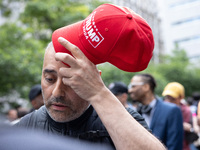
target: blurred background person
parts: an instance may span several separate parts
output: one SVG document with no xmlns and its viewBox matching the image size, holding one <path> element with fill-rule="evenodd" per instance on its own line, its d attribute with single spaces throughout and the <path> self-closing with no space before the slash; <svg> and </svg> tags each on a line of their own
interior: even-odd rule
<svg viewBox="0 0 200 150">
<path fill-rule="evenodd" d="M 168 150 L 182 150 L 183 146 L 183 125 L 182 121 L 183 121 L 181 112 L 180 108 L 173 104 L 163 102 L 162 100 L 155 96 L 154 92 L 156 87 L 156 82 L 153 76 L 149 74 L 138 74 L 134 76 L 133 76 L 130 83 L 129 88 L 130 97 L 134 100 L 138 100 L 141 104 L 138 108 L 138 112 L 144 117 L 152 132 L 157 138 L 161 140 L 163 144 L 167 147 Z"/>
<path fill-rule="evenodd" d="M 191 97 L 187 97 L 186 101 L 188 106 L 189 106 L 190 110 L 192 114 L 197 114 L 197 107 L 194 102 L 195 100 L 194 101 L 193 97 L 189 96 Z"/>
<path fill-rule="evenodd" d="M 196 113 L 199 113 L 197 112 L 198 110 L 198 106 L 200 99 L 200 92 L 196 91 L 192 93 L 193 103 L 193 104 L 196 108 Z"/>
<path fill-rule="evenodd" d="M 129 101 L 128 103 L 128 96 L 129 98 L 128 92 L 128 88 L 126 84 L 122 82 L 114 82 L 110 84 L 109 87 L 110 91 L 115 95 L 124 106 L 125 107 L 127 108 L 128 107 L 135 110 L 137 109 L 134 107 L 133 106 Z"/>
<path fill-rule="evenodd" d="M 188 105 L 192 114 L 192 123 L 194 131 L 199 135 L 200 134 L 199 130 L 200 132 L 200 128 L 198 124 L 197 112 L 197 108 L 194 102 L 195 101 L 193 97 L 187 97 L 186 102 L 187 100 L 187 105 Z M 193 150 L 197 150 L 200 144 L 200 143 L 199 139 L 200 141 L 199 137 L 198 140 L 193 142 L 194 143 L 190 144 L 190 149 Z"/>
<path fill-rule="evenodd" d="M 197 113 L 197 107 L 195 105 L 194 101 L 195 101 L 193 97 L 188 97 L 186 100 L 187 104 L 189 107 L 192 114 L 192 122 L 194 130 L 196 133 L 199 133 L 199 129 L 200 129 L 198 124 Z"/>
<path fill-rule="evenodd" d="M 41 85 L 39 84 L 35 85 L 31 88 L 31 89 L 29 93 L 29 99 L 32 105 L 32 107 L 31 111 L 39 109 L 40 107 L 44 105 L 41 88 Z"/>
<path fill-rule="evenodd" d="M 29 113 L 29 109 L 28 108 L 20 107 L 17 109 L 17 114 L 19 119 L 20 118 L 24 116 Z"/>
<path fill-rule="evenodd" d="M 18 108 L 15 109 L 15 108 L 9 110 L 7 114 L 7 120 L 4 122 L 7 124 L 12 125 L 17 123 L 20 119 L 22 117 L 29 113 L 29 109 L 27 108 L 22 107 L 18 107 Z"/>
<path fill-rule="evenodd" d="M 7 114 L 7 118 L 9 122 L 11 122 L 17 119 L 18 118 L 17 109 L 13 109 L 15 108 L 8 110 Z"/>
<path fill-rule="evenodd" d="M 13 125 L 20 121 L 20 117 L 21 118 L 30 112 L 28 108 L 20 107 L 18 108 L 17 109 L 17 119 L 16 119 L 10 123 L 12 124 L 10 125 Z"/>
<path fill-rule="evenodd" d="M 199 127 L 200 125 L 200 93 L 198 92 L 194 92 L 192 96 L 193 96 L 193 98 L 195 101 L 197 105 L 197 117 Z"/>
<path fill-rule="evenodd" d="M 164 101 L 168 102 L 173 103 L 180 107 L 181 109 L 182 114 L 183 118 L 184 135 L 183 146 L 183 150 L 190 150 L 190 144 L 194 142 L 193 139 L 194 138 L 193 135 L 195 136 L 195 135 L 192 123 L 192 114 L 189 107 L 184 103 L 183 103 L 182 99 L 184 99 L 185 95 L 185 91 L 184 86 L 177 82 L 169 82 L 164 89 L 163 93 L 162 94 L 164 97 Z"/>
</svg>

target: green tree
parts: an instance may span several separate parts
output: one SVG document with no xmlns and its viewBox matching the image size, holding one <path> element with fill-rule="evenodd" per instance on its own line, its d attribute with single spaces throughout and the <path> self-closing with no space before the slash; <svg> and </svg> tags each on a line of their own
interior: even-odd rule
<svg viewBox="0 0 200 150">
<path fill-rule="evenodd" d="M 28 93 L 30 88 L 33 84 L 40 83 L 40 79 L 42 66 L 42 62 L 45 48 L 51 40 L 51 35 L 54 30 L 61 27 L 83 19 L 88 16 L 92 9 L 97 6 L 101 4 L 100 2 L 88 0 L 84 1 L 80 0 L 51 0 L 47 1 L 33 0 L 10 0 L 6 1 L 0 0 L 0 4 L 1 12 L 4 17 L 9 17 L 12 13 L 12 9 L 9 8 L 11 2 L 18 2 L 26 5 L 23 13 L 21 13 L 19 18 L 13 23 L 7 23 L 1 26 L 0 31 L 1 38 L 0 39 L 0 71 L 1 75 L 0 82 L 0 95 L 4 95 L 13 90 L 19 91 L 22 97 L 27 98 Z"/>
<path fill-rule="evenodd" d="M 1 76 L 0 83 L 3 86 L 0 86 L 0 90 L 1 94 L 2 95 L 15 89 L 16 90 L 23 94 L 25 89 L 25 92 L 27 92 L 26 88 L 24 87 L 29 86 L 33 83 L 39 82 L 41 70 L 44 45 L 39 41 L 31 38 L 26 37 L 26 30 L 23 29 L 19 27 L 14 24 L 6 24 L 1 26 L 0 35 L 1 35 L 0 42 L 0 72 Z"/>
</svg>

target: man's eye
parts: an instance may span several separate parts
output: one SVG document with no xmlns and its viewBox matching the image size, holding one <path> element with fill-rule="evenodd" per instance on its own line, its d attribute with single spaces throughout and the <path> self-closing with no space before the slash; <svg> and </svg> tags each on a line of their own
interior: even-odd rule
<svg viewBox="0 0 200 150">
<path fill-rule="evenodd" d="M 55 79 L 51 78 L 46 78 L 44 79 L 48 82 L 54 82 Z"/>
</svg>

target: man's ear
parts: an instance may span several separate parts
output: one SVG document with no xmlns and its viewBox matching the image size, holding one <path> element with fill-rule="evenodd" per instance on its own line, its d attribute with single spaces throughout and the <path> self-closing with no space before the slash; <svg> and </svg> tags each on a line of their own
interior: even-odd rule
<svg viewBox="0 0 200 150">
<path fill-rule="evenodd" d="M 179 102 L 180 103 L 183 98 L 184 97 L 180 96 L 177 98 Z"/>
<path fill-rule="evenodd" d="M 150 91 L 150 85 L 148 84 L 144 84 L 143 86 L 143 90 L 147 92 L 148 91 Z"/>
<path fill-rule="evenodd" d="M 127 93 L 123 93 L 122 95 L 124 100 L 127 100 L 128 98 L 128 94 Z"/>
<path fill-rule="evenodd" d="M 34 100 L 32 100 L 31 103 L 34 108 L 36 104 L 36 101 Z"/>
</svg>

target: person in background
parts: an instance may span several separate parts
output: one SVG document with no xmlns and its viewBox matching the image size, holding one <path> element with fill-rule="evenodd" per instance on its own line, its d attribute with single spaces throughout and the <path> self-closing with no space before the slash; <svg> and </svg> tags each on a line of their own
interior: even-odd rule
<svg viewBox="0 0 200 150">
<path fill-rule="evenodd" d="M 122 82 L 114 82 L 110 84 L 109 87 L 110 91 L 115 95 L 124 106 L 124 107 L 129 108 L 136 110 L 135 106 L 134 108 L 133 105 L 129 102 L 128 101 L 128 96 L 129 98 L 128 92 L 128 88 L 126 84 Z"/>
<path fill-rule="evenodd" d="M 187 101 L 187 105 L 188 105 L 192 114 L 192 121 L 193 127 L 195 132 L 198 133 L 200 132 L 200 129 L 198 123 L 197 108 L 194 101 L 197 101 L 193 99 L 195 98 L 191 97 L 189 97 L 185 100 Z"/>
<path fill-rule="evenodd" d="M 193 128 L 195 133 L 199 134 L 199 129 L 200 129 L 198 124 L 197 113 L 197 107 L 195 106 L 193 97 L 187 97 L 186 101 L 188 106 L 189 106 L 190 110 L 192 114 L 192 122 Z M 197 148 L 199 145 L 199 140 L 195 141 L 190 144 L 190 149 L 193 150 L 197 150 Z"/>
<path fill-rule="evenodd" d="M 183 144 L 183 127 L 182 120 L 183 120 L 180 108 L 173 104 L 163 102 L 162 100 L 155 96 L 154 92 L 156 87 L 156 82 L 153 76 L 149 74 L 137 74 L 132 77 L 129 87 L 129 89 L 130 97 L 134 100 L 136 100 L 142 104 L 138 107 L 138 112 L 144 117 L 147 123 L 152 131 L 153 134 L 164 143 L 168 150 L 182 150 Z"/>
<path fill-rule="evenodd" d="M 24 107 L 19 107 L 17 110 L 17 114 L 19 119 L 20 118 L 24 116 L 29 113 L 29 109 Z"/>
<path fill-rule="evenodd" d="M 18 119 L 18 114 L 17 109 L 10 109 L 9 111 L 8 109 L 7 118 L 9 122 L 11 122 L 17 119 Z"/>
<path fill-rule="evenodd" d="M 30 112 L 28 108 L 20 107 L 16 109 L 17 113 L 17 118 L 11 122 L 9 123 L 12 125 L 13 125 L 20 121 L 20 117 L 21 118 Z"/>
<path fill-rule="evenodd" d="M 192 96 L 194 100 L 197 107 L 197 120 L 199 127 L 200 125 L 200 92 L 194 92 Z M 199 147 L 199 149 L 200 149 L 200 148 Z"/>
<path fill-rule="evenodd" d="M 4 122 L 10 125 L 13 125 L 17 123 L 18 121 L 19 123 L 20 118 L 29 113 L 29 109 L 21 107 L 17 107 L 19 108 L 14 108 L 9 110 L 7 114 L 7 120 Z"/>
<path fill-rule="evenodd" d="M 186 102 L 187 105 L 189 106 L 191 113 L 197 115 L 197 107 L 194 102 L 195 100 L 194 101 L 193 97 L 187 97 Z"/>
<path fill-rule="evenodd" d="M 164 98 L 164 101 L 168 102 L 173 103 L 180 107 L 181 109 L 182 114 L 183 118 L 184 136 L 183 146 L 183 150 L 190 150 L 190 139 L 189 133 L 194 131 L 192 124 L 192 114 L 189 107 L 183 103 L 182 104 L 182 99 L 184 99 L 185 95 L 185 91 L 184 86 L 177 82 L 169 82 L 164 89 L 163 93 L 162 94 Z"/>
<path fill-rule="evenodd" d="M 41 87 L 41 85 L 39 84 L 35 85 L 31 88 L 31 89 L 29 93 L 29 99 L 31 103 L 32 107 L 31 112 L 34 110 L 36 110 L 40 108 L 40 107 L 44 105 L 42 94 Z"/>
<path fill-rule="evenodd" d="M 192 93 L 193 103 L 194 106 L 196 106 L 196 110 L 196 114 L 198 114 L 198 110 L 197 109 L 198 109 L 198 105 L 200 100 L 200 92 L 196 91 Z"/>
</svg>

